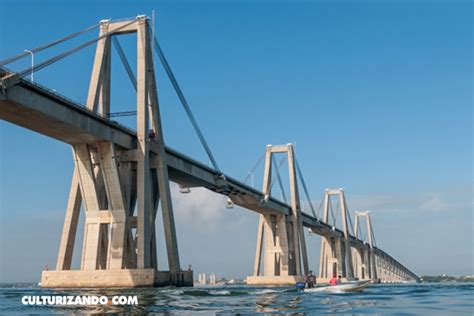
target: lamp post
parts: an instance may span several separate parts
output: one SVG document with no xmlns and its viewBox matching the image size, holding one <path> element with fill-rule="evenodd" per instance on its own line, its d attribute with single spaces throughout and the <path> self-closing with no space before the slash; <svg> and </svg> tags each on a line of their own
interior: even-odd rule
<svg viewBox="0 0 474 316">
<path fill-rule="evenodd" d="M 33 72 L 34 64 L 34 54 L 31 50 L 25 49 L 24 51 L 30 54 L 31 54 L 31 81 L 34 82 L 34 70 Z"/>
</svg>

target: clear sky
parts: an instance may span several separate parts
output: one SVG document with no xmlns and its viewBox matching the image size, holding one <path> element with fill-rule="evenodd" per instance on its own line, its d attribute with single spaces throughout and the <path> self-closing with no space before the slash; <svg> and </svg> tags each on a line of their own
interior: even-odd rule
<svg viewBox="0 0 474 316">
<path fill-rule="evenodd" d="M 377 245 L 419 274 L 473 274 L 473 113 L 472 1 L 188 1 L 184 2 L 144 1 L 36 1 L 0 0 L 0 60 L 90 26 L 105 18 L 125 18 L 156 11 L 156 31 L 160 42 L 221 168 L 235 178 L 243 178 L 264 150 L 266 144 L 284 144 L 293 141 L 314 204 L 319 205 L 325 188 L 345 188 L 350 210 L 371 210 Z M 73 166 L 70 146 L 2 121 L 0 127 L 0 282 L 38 281 L 43 265 L 55 266 Z M 173 195 L 182 265 L 192 264 L 196 272 L 213 272 L 226 277 L 244 277 L 252 272 L 258 215 L 242 209 L 226 210 L 224 198 L 204 190 L 194 189 L 191 194 L 179 194 L 173 185 Z M 156 66 L 165 139 L 168 145 L 204 162 L 208 160 L 161 67 Z M 85 101 L 95 48 L 91 47 L 34 74 L 35 80 L 77 101 Z M 134 110 L 135 96 L 123 68 L 114 52 L 112 78 L 112 111 Z M 38 62 L 96 36 L 95 32 L 35 57 Z M 319 238 L 308 236 L 311 269 L 318 270 Z M 158 219 L 158 248 L 160 269 L 167 269 L 161 225 Z M 132 66 L 136 55 L 133 36 L 121 39 Z M 28 57 L 10 67 L 21 71 L 31 62 Z M 255 174 L 255 186 L 261 187 L 262 165 Z M 133 127 L 133 118 L 120 121 Z"/>
</svg>

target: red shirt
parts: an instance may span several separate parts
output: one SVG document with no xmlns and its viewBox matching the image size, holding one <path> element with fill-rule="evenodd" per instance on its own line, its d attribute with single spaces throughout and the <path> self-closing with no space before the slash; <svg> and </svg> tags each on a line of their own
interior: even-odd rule
<svg viewBox="0 0 474 316">
<path fill-rule="evenodd" d="M 329 283 L 331 285 L 337 285 L 338 283 L 338 282 L 337 278 L 332 278 Z"/>
</svg>

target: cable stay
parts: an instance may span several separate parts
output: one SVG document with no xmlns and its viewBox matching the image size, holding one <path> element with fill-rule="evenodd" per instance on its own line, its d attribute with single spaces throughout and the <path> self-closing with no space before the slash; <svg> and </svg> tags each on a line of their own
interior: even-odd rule
<svg viewBox="0 0 474 316">
<path fill-rule="evenodd" d="M 349 231 L 350 229 L 349 233 L 353 233 L 351 234 L 354 235 L 353 225 L 349 209 L 345 200 L 344 201 L 344 206 L 346 210 L 347 216 L 349 220 Z"/>
<path fill-rule="evenodd" d="M 21 77 L 28 75 L 32 72 L 36 72 L 74 53 L 106 37 L 111 35 L 120 30 L 136 22 L 136 20 L 133 20 L 112 31 L 105 33 L 97 38 L 88 41 L 83 44 L 71 49 L 64 52 L 58 55 L 32 67 L 30 67 L 18 73 Z"/>
<path fill-rule="evenodd" d="M 137 91 L 137 80 L 123 49 L 117 37 L 113 36 L 112 37 L 112 42 L 128 75 L 129 78 L 133 86 L 135 91 Z M 108 118 L 114 117 L 135 116 L 137 113 L 137 111 L 126 111 L 122 112 L 112 112 L 108 114 Z"/>
<path fill-rule="evenodd" d="M 377 247 L 377 242 L 376 244 L 375 236 L 373 231 L 373 227 L 371 224 L 371 232 L 373 247 Z"/>
<path fill-rule="evenodd" d="M 166 72 L 168 77 L 172 84 L 180 100 L 182 105 L 190 120 L 192 125 L 200 140 L 214 168 L 222 177 L 224 176 L 220 170 L 217 163 L 203 134 L 200 129 L 194 116 L 175 77 L 163 52 L 155 35 L 154 40 L 154 44 L 155 52 L 159 58 Z"/>
<path fill-rule="evenodd" d="M 258 159 L 256 163 L 255 163 L 253 167 L 247 174 L 243 181 L 243 183 L 247 183 L 251 176 L 255 172 L 259 165 L 262 161 L 266 154 L 265 151 Z"/>
<path fill-rule="evenodd" d="M 334 209 L 335 217 L 335 221 L 334 226 L 338 225 L 337 224 L 337 220 L 339 215 L 340 205 L 340 200 L 338 195 L 338 198 L 336 200 L 336 204 Z"/>
<path fill-rule="evenodd" d="M 333 221 L 333 225 L 331 226 L 336 227 L 337 213 L 337 211 L 335 215 L 335 213 L 332 205 L 331 197 L 329 194 L 328 199 L 328 203 L 330 212 L 332 216 Z M 328 219 L 329 221 L 329 218 Z"/>
<path fill-rule="evenodd" d="M 115 47 L 118 54 L 133 86 L 134 86 L 135 91 L 137 91 L 137 82 L 136 77 L 127 59 L 123 49 L 117 37 L 112 37 L 112 42 L 114 47 Z"/>
<path fill-rule="evenodd" d="M 254 173 L 257 168 L 263 159 L 266 155 L 265 151 L 258 159 L 256 163 L 254 165 L 252 169 L 248 172 L 243 181 L 244 184 L 246 184 L 249 179 Z M 226 203 L 226 208 L 231 209 L 234 207 L 234 204 L 231 198 L 229 197 L 228 196 Z M 251 186 L 253 187 L 252 184 Z"/>
<path fill-rule="evenodd" d="M 276 180 L 280 178 L 280 173 L 279 175 L 280 169 L 282 165 L 286 159 L 288 157 L 284 156 L 276 166 L 275 164 L 275 166 L 277 177 L 274 178 L 271 183 L 269 188 L 269 192 L 271 192 L 271 190 Z M 283 190 L 282 186 L 281 189 Z M 272 159 L 273 161 L 273 158 Z"/>
<path fill-rule="evenodd" d="M 376 236 L 372 235 L 373 237 L 372 236 L 373 240 L 373 247 L 378 247 L 376 241 L 375 242 L 375 237 Z"/>
<path fill-rule="evenodd" d="M 317 215 L 320 215 L 322 213 L 322 209 L 324 202 L 324 196 L 320 203 L 317 210 Z M 322 217 L 323 216 L 319 217 L 322 218 Z M 317 219 L 319 218 L 317 217 L 316 217 Z"/>
<path fill-rule="evenodd" d="M 283 185 L 283 184 L 280 173 L 278 171 L 277 173 L 277 178 L 281 192 L 283 201 L 286 203 L 287 203 L 287 201 L 285 191 Z M 274 165 L 275 169 L 279 171 L 279 170 L 274 159 L 272 159 L 273 167 Z M 281 165 L 281 162 L 280 163 Z"/>
<path fill-rule="evenodd" d="M 96 24 L 91 26 L 87 28 L 64 37 L 49 43 L 42 46 L 37 47 L 30 50 L 29 51 L 33 53 L 36 53 L 48 48 L 49 48 L 61 43 L 85 33 L 95 29 L 101 24 L 99 23 Z M 0 61 L 0 67 L 6 65 L 24 57 L 28 55 L 30 53 L 26 51 L 9 58 L 2 61 Z"/>
<path fill-rule="evenodd" d="M 366 232 L 361 229 L 361 225 L 360 221 L 357 221 L 357 230 L 358 234 L 356 235 L 354 234 L 355 237 L 358 238 L 364 242 L 364 243 L 368 241 L 367 235 Z"/>
<path fill-rule="evenodd" d="M 355 238 L 359 238 L 359 235 L 362 235 L 360 223 L 360 221 L 357 221 L 357 230 L 358 234 L 353 236 L 357 237 Z"/>
<path fill-rule="evenodd" d="M 299 176 L 304 192 L 309 204 L 310 208 L 312 212 L 313 216 L 317 218 L 317 216 L 311 200 L 304 178 L 297 159 L 295 157 L 295 161 L 297 172 Z"/>
</svg>

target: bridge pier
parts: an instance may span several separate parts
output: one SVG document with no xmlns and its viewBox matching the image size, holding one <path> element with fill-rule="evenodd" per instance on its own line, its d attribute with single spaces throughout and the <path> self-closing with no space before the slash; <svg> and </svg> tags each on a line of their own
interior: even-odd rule
<svg viewBox="0 0 474 316">
<path fill-rule="evenodd" d="M 388 257 L 384 254 L 383 254 L 379 257 L 380 263 L 380 270 L 381 268 L 380 278 L 382 283 L 390 283 L 394 281 L 391 269 L 391 265 L 390 258 Z"/>
<path fill-rule="evenodd" d="M 359 278 L 360 280 L 367 279 L 378 280 L 377 271 L 375 259 L 374 249 L 374 245 L 372 225 L 370 217 L 370 213 L 367 211 L 360 211 L 355 213 L 354 233 L 356 238 L 359 238 L 361 234 L 359 230 L 359 218 L 365 218 L 367 227 L 368 243 L 364 243 L 365 248 L 356 249 L 353 253 L 353 260 L 355 277 Z"/>
<path fill-rule="evenodd" d="M 384 261 L 383 256 L 379 255 L 377 256 L 378 270 L 379 271 L 377 271 L 382 283 L 385 279 L 386 280 L 385 270 L 384 265 Z"/>
<path fill-rule="evenodd" d="M 343 236 L 335 237 L 323 236 L 321 240 L 321 248 L 319 273 L 319 277 L 324 280 L 327 280 L 333 277 L 333 275 L 340 275 L 344 278 L 351 279 L 354 277 L 353 269 L 352 254 L 349 237 L 349 230 L 347 220 L 347 211 L 344 193 L 343 189 L 326 189 L 324 198 L 323 221 L 327 223 L 329 218 L 330 200 L 330 196 L 338 196 L 339 204 L 341 208 L 343 229 Z"/>
<path fill-rule="evenodd" d="M 257 244 L 253 276 L 247 277 L 247 284 L 262 285 L 282 285 L 293 284 L 304 279 L 304 274 L 308 273 L 308 265 L 305 240 L 301 216 L 300 201 L 297 185 L 293 146 L 290 144 L 280 146 L 267 145 L 263 186 L 264 200 L 260 202 L 265 205 L 271 195 L 272 171 L 272 163 L 273 155 L 277 153 L 287 153 L 291 196 L 291 202 L 292 214 L 287 215 L 283 214 L 271 213 L 260 215 L 257 238 Z"/>
<path fill-rule="evenodd" d="M 352 252 L 353 257 L 354 277 L 355 277 L 361 280 L 367 279 L 371 279 L 370 261 L 369 256 L 369 250 L 367 249 L 354 249 L 353 254 Z"/>
<path fill-rule="evenodd" d="M 86 139 L 81 143 L 72 144 L 75 165 L 58 256 L 56 271 L 43 271 L 41 283 L 41 287 L 130 287 L 175 285 L 182 286 L 193 286 L 193 271 L 181 271 L 179 258 L 163 136 L 160 118 L 150 39 L 148 20 L 144 17 L 139 17 L 124 29 L 124 22 L 111 23 L 102 20 L 99 37 L 116 29 L 114 35 L 122 33 L 137 33 L 137 149 L 126 150 L 111 142 L 91 142 Z M 106 118 L 110 110 L 110 76 L 111 34 L 98 41 L 89 89 L 87 108 Z M 156 244 L 155 222 L 159 200 L 161 205 L 168 261 L 169 271 L 158 271 Z M 71 270 L 71 265 L 81 205 L 85 215 L 82 255 L 79 270 Z M 155 163 L 151 164 L 150 147 L 158 154 L 152 157 Z M 149 137 L 149 129 L 154 131 L 155 137 Z"/>
</svg>

